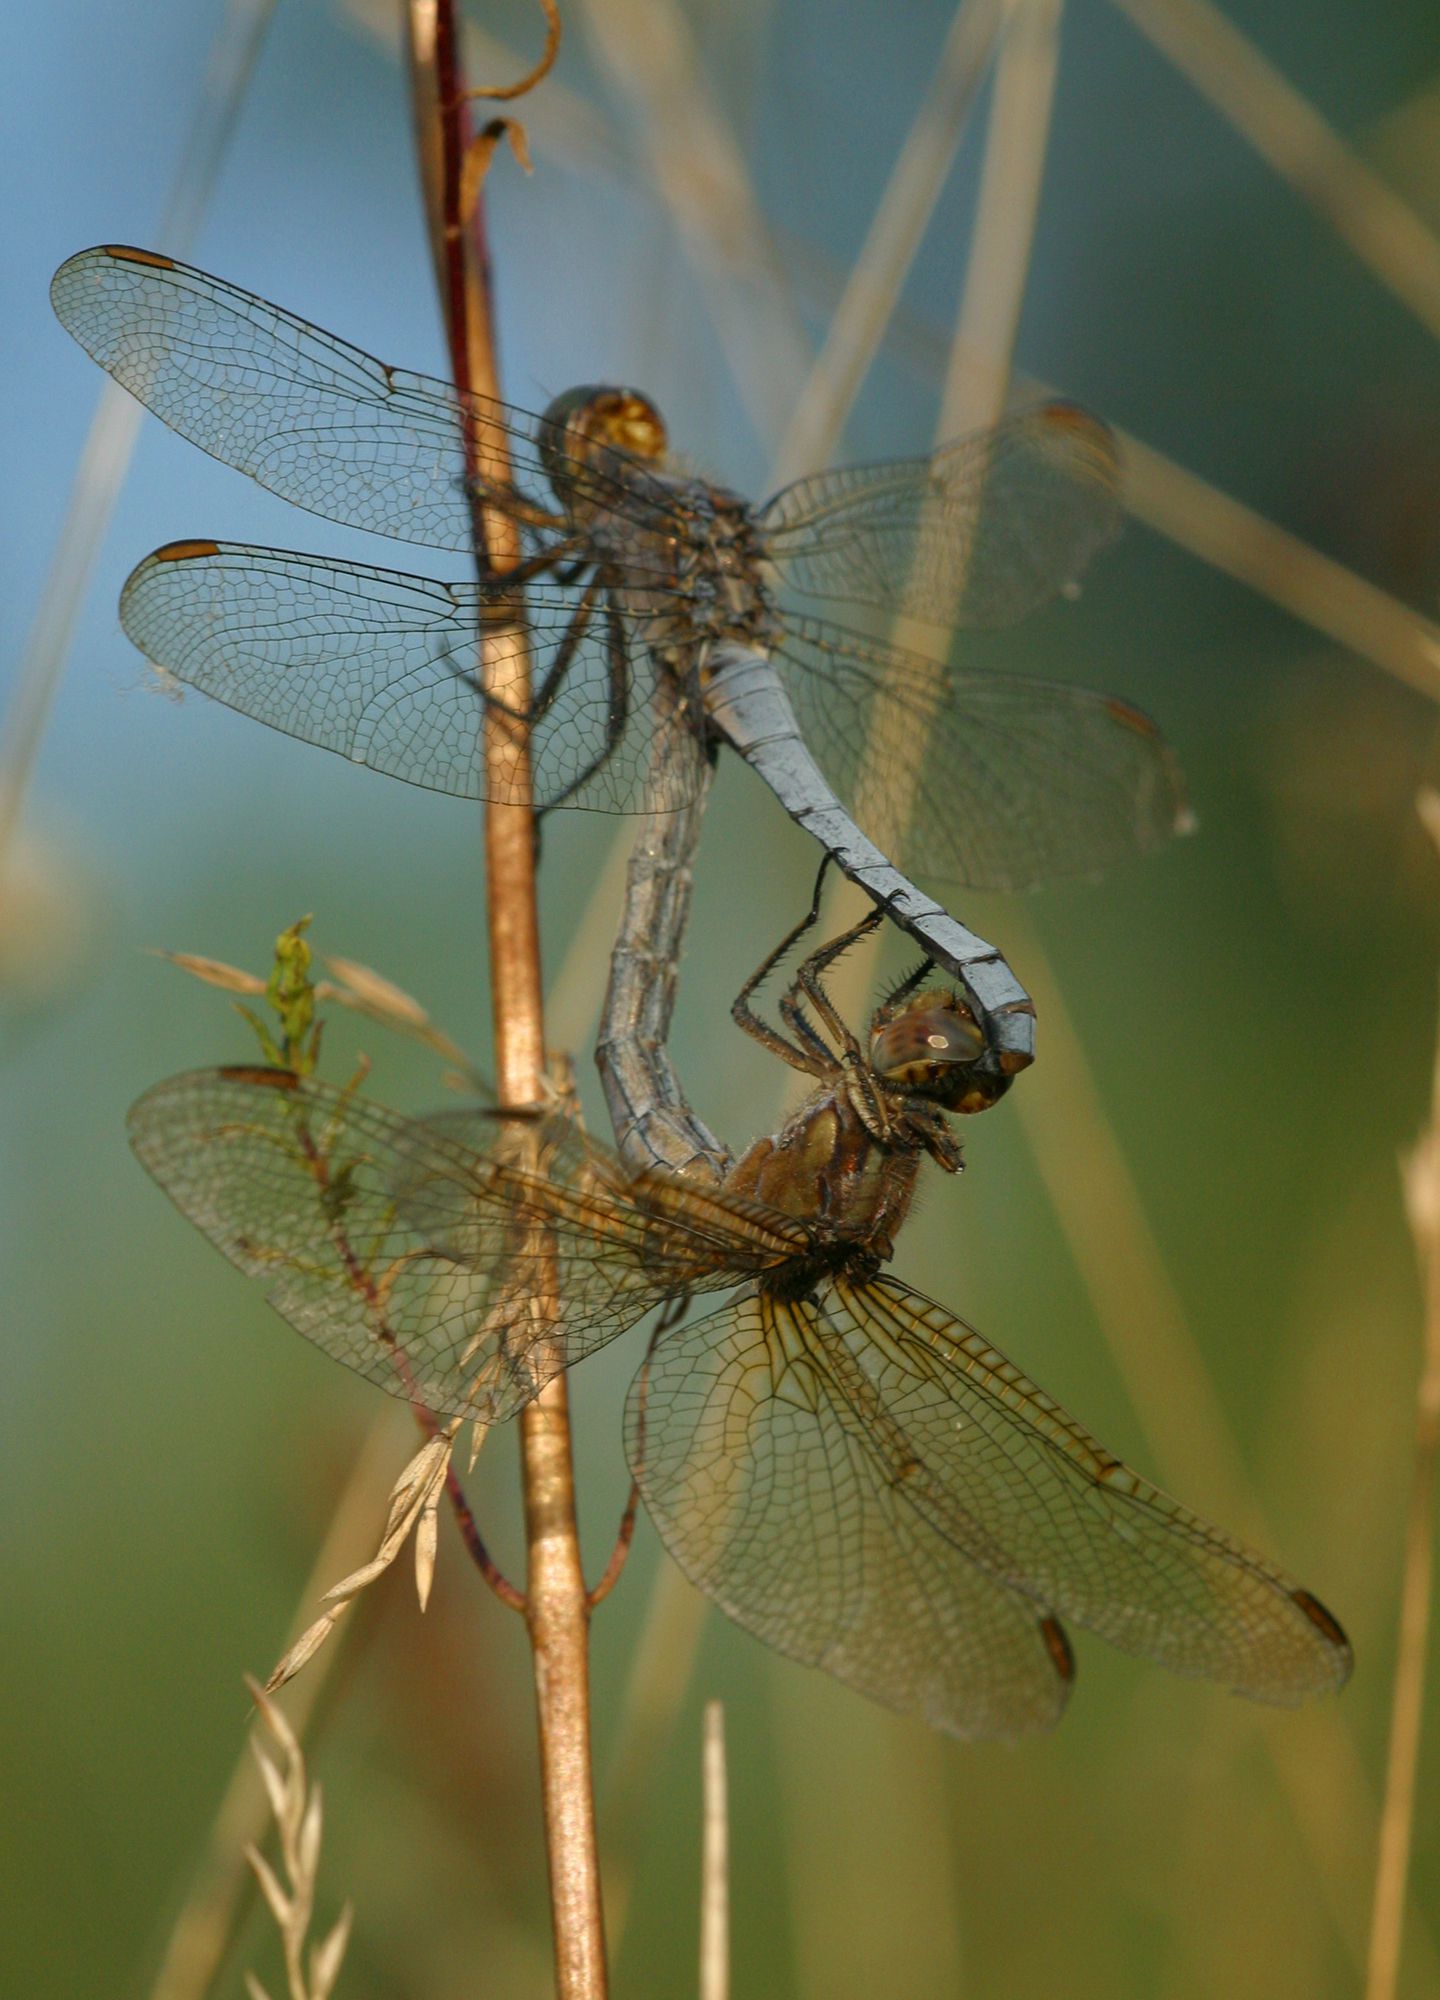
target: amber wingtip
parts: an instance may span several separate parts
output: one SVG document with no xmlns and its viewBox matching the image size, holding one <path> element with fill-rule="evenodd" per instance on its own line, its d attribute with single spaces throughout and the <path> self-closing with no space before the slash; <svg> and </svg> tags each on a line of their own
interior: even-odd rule
<svg viewBox="0 0 1440 2000">
<path fill-rule="evenodd" d="M 237 1082 L 252 1086 L 290 1092 L 300 1088 L 301 1079 L 297 1073 L 285 1069 L 259 1065 L 230 1065 L 220 1067 L 214 1074 L 227 1082 Z"/>
<path fill-rule="evenodd" d="M 135 263 L 165 270 L 175 269 L 174 260 L 161 254 L 127 245 L 106 244 L 98 247 L 100 253 L 117 261 Z"/>
<path fill-rule="evenodd" d="M 147 560 L 152 563 L 165 562 L 179 562 L 214 557 L 220 553 L 220 545 L 213 541 L 190 539 L 176 541 L 162 546 L 154 551 Z"/>
<path fill-rule="evenodd" d="M 1068 1684 L 1074 1682 L 1076 1670 L 1074 1655 L 1067 1635 L 1058 1620 L 1052 1614 L 1040 1619 L 1040 1631 L 1050 1657 L 1061 1680 Z"/>
<path fill-rule="evenodd" d="M 1349 1640 L 1342 1627 L 1325 1605 L 1304 1588 L 1297 1588 L 1291 1591 L 1292 1600 L 1328 1642 L 1349 1657 L 1351 1650 Z"/>
</svg>

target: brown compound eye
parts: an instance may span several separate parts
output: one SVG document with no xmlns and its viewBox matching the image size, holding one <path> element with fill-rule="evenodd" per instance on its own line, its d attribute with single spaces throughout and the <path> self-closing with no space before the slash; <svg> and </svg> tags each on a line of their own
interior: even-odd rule
<svg viewBox="0 0 1440 2000">
<path fill-rule="evenodd" d="M 541 457 L 554 490 L 563 501 L 576 498 L 576 477 L 605 453 L 619 451 L 645 463 L 663 459 L 669 442 L 663 418 L 648 398 L 629 388 L 582 384 L 554 398 L 543 415 L 537 439 Z"/>
<path fill-rule="evenodd" d="M 871 1039 L 871 1059 L 876 1072 L 888 1083 L 945 1097 L 963 1086 L 963 1073 L 984 1051 L 984 1039 L 974 1018 L 951 995 L 918 994 L 888 1019 L 881 1018 Z"/>
</svg>

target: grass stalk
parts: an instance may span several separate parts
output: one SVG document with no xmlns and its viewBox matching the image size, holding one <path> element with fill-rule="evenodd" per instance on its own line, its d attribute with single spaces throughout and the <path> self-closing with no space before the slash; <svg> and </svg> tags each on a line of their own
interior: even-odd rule
<svg viewBox="0 0 1440 2000">
<path fill-rule="evenodd" d="M 1424 1321 L 1421 1366 L 1417 1384 L 1414 1453 L 1404 1549 L 1398 1640 L 1384 1796 L 1382 1805 L 1364 2000 L 1392 2000 L 1397 1990 L 1414 1819 L 1434 1567 L 1434 1510 L 1437 1454 L 1440 1450 L 1440 1044 L 1437 1040 L 1430 1128 L 1405 1166 L 1407 1210 L 1424 1281 Z M 1426 790 L 1417 802 L 1421 820 L 1440 851 L 1440 795 Z"/>
<path fill-rule="evenodd" d="M 563 1372 L 519 1416 L 527 1557 L 526 1622 L 532 1648 L 558 2000 L 604 2000 L 607 1982 L 591 1765 L 588 1644 L 589 1607 L 580 1557 L 567 1387 Z M 529 774 L 527 726 L 517 721 L 528 694 L 528 665 L 518 633 L 511 641 L 486 642 L 481 667 L 486 691 L 504 700 L 487 702 L 483 755 L 495 779 L 485 811 L 484 842 L 496 1081 L 501 1104 L 520 1107 L 538 1102 L 544 1084 L 544 1033 L 533 808 L 525 794 Z M 469 125 L 452 0 L 412 0 L 407 14 L 422 169 L 454 379 L 462 394 L 499 399 L 491 277 L 482 204 L 462 213 L 462 190 Z M 499 511 L 476 506 L 477 554 L 491 574 L 512 567 L 520 554 L 514 527 Z M 508 475 L 504 427 L 478 419 L 467 427 L 467 455 L 496 479 Z"/>
<path fill-rule="evenodd" d="M 1174 65 L 1252 147 L 1278 178 L 1287 184 L 1433 335 L 1440 335 L 1440 241 L 1410 206 L 1352 149 L 1263 53 L 1208 0 L 1113 0 L 1120 12 Z"/>
<path fill-rule="evenodd" d="M 730 1988 L 729 1917 L 729 1842 L 726 1761 L 723 1706 L 717 1699 L 706 1703 L 703 1721 L 702 1773 L 703 1808 L 699 1972 L 699 2000 L 728 2000 Z"/>
<path fill-rule="evenodd" d="M 787 427 L 777 455 L 776 484 L 828 462 L 834 456 L 844 421 L 880 348 L 898 298 L 952 166 L 972 104 L 1019 0 L 961 0 L 937 64 L 935 76 L 905 138 L 862 246 L 836 304 L 824 342 Z"/>
<path fill-rule="evenodd" d="M 65 667 L 89 577 L 126 474 L 144 412 L 141 404 L 111 379 L 101 391 L 78 464 L 48 572 L 0 728 L 0 899 L 3 893 L 13 841 L 23 814 L 31 777 Z M 214 42 L 196 107 L 156 235 L 160 248 L 177 257 L 186 256 L 215 187 L 276 0 L 229 0 Z"/>
</svg>

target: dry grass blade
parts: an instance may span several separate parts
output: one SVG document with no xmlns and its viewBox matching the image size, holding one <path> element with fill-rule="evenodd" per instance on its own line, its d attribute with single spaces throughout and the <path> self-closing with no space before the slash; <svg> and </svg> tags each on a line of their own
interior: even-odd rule
<svg viewBox="0 0 1440 2000">
<path fill-rule="evenodd" d="M 1126 469 L 1125 502 L 1132 515 L 1196 557 L 1242 583 L 1319 632 L 1432 699 L 1440 695 L 1440 627 L 1383 590 L 1136 438 L 1121 433 Z M 699 263 L 713 262 L 734 291 L 736 279 L 788 290 L 794 281 L 832 310 L 844 291 L 844 278 L 806 242 L 771 235 L 752 203 L 743 230 L 694 205 L 684 210 L 681 243 Z M 547 146 L 580 168 L 623 172 L 627 163 L 623 143 L 594 107 L 563 95 L 554 89 L 543 130 Z M 916 318 L 897 302 L 894 320 L 895 343 L 923 370 L 944 369 L 955 340 Z M 774 336 L 776 300 L 757 288 L 767 343 L 766 365 L 793 407 L 794 368 Z M 1049 386 L 1016 378 L 1027 393 L 1054 394 Z M 539 117 L 531 119 L 532 130 L 542 131 Z M 486 38 L 487 52 L 500 47 Z"/>
<path fill-rule="evenodd" d="M 239 1758 L 216 1813 L 194 1880 L 168 1939 L 149 2000 L 200 2000 L 212 1990 L 238 1921 L 245 1882 L 244 1851 L 261 1839 L 267 1803 L 248 1757 Z M 393 1453 L 400 1413 L 398 1407 L 377 1420 L 357 1457 L 332 1515 L 326 1540 L 298 1601 L 305 1608 L 355 1547 L 364 1523 L 372 1518 Z M 298 1684 L 290 1700 L 289 1728 L 296 1737 L 303 1736 L 341 1648 L 329 1651 L 324 1664 Z"/>
<path fill-rule="evenodd" d="M 1114 4 L 1189 80 L 1244 137 L 1278 177 L 1289 185 L 1433 334 L 1440 335 L 1440 243 L 1421 219 L 1340 137 L 1262 53 L 1208 0 L 1114 0 Z"/>
<path fill-rule="evenodd" d="M 1437 1454 L 1440 1450 L 1440 1042 L 1437 1038 L 1430 1127 L 1404 1166 L 1406 1209 L 1424 1280 L 1424 1340 L 1417 1390 L 1414 1456 L 1405 1542 L 1398 1640 L 1387 1769 L 1381 1817 L 1365 2000 L 1392 2000 L 1397 1988 L 1414 1817 L 1434 1567 L 1434 1504 Z M 1416 803 L 1422 821 L 1440 852 L 1440 795 L 1426 790 Z"/>
<path fill-rule="evenodd" d="M 1044 1029 L 1045 1091 L 1016 1091 L 1013 1098 L 1049 1199 L 1129 1396 L 1160 1481 L 1182 1495 L 1205 1495 L 1207 1509 L 1262 1549 L 1275 1545 L 1201 1350 L 1196 1343 L 1040 942 L 1018 907 L 1012 906 L 1006 938 L 1024 966 Z M 1375 1803 L 1343 1709 L 1331 1703 L 1315 1711 L 1302 1738 L 1293 1727 L 1267 1730 L 1264 1739 L 1327 1909 L 1357 1969 L 1364 1965 L 1364 1939 L 1354 1916 L 1352 1855 L 1355 1829 L 1374 1823 Z M 1427 1933 L 1416 1934 L 1432 1969 L 1436 1958 Z"/>
<path fill-rule="evenodd" d="M 315 1944 L 310 1941 L 322 1837 L 322 1805 L 320 1788 L 309 1784 L 299 1740 L 280 1710 L 254 1680 L 246 1680 L 261 1722 L 279 1753 L 278 1762 L 256 1741 L 252 1745 L 279 1838 L 280 1869 L 274 1869 L 251 1843 L 245 1853 L 281 1938 L 290 2000 L 329 2000 L 339 1975 L 351 1928 L 352 1910 L 347 1903 L 331 1930 Z M 266 1991 L 252 1972 L 245 1976 L 252 2000 L 267 2000 Z"/>
<path fill-rule="evenodd" d="M 1034 240 L 1057 69 L 1061 0 L 1043 0 L 1019 8 L 998 60 L 986 148 L 963 294 L 941 398 L 937 440 L 956 437 L 992 424 L 1003 414 L 1010 390 L 1011 368 Z"/>
<path fill-rule="evenodd" d="M 930 88 L 916 115 L 831 320 L 826 339 L 793 412 L 778 453 L 775 478 L 777 485 L 833 458 L 846 416 L 880 347 L 898 297 L 957 152 L 970 107 L 1017 0 L 962 0 L 953 21 Z"/>
<path fill-rule="evenodd" d="M 1125 472 L 1124 501 L 1130 513 L 1180 546 L 1432 700 L 1440 699 L 1440 627 L 1350 570 L 1134 438 L 1120 432 Z"/>
<path fill-rule="evenodd" d="M 57 544 L 0 731 L 0 883 L 6 876 L 11 844 L 84 599 L 88 577 L 126 473 L 143 412 L 141 406 L 113 381 L 107 381 L 100 395 L 75 476 Z M 206 207 L 228 147 L 275 0 L 229 0 L 211 51 L 207 72 L 158 234 L 160 245 L 176 255 L 185 255 Z"/>
<path fill-rule="evenodd" d="M 992 425 L 1002 413 L 1008 397 L 1014 347 L 1031 255 L 1049 133 L 1058 51 L 1061 0 L 1016 0 L 1012 21 L 1000 48 L 987 128 L 975 222 L 934 442 Z M 831 989 L 847 1019 L 864 1019 L 875 983 L 880 943 L 878 932 L 865 939 L 836 967 Z M 910 769 L 913 761 L 893 732 L 915 728 L 914 710 L 902 724 L 898 703 L 893 714 L 880 704 L 866 765 L 885 771 L 889 809 L 904 813 L 892 773 Z M 890 634 L 897 645 L 924 652 L 933 643 L 924 629 L 897 618 Z M 945 699 L 944 676 L 937 670 L 933 695 L 937 708 Z M 857 777 L 857 798 L 863 798 L 869 782 L 867 767 Z M 963 584 L 957 575 L 956 603 Z"/>
<path fill-rule="evenodd" d="M 303 1632 L 272 1671 L 265 1685 L 266 1693 L 274 1693 L 302 1669 L 323 1646 L 356 1595 L 374 1581 L 392 1564 L 414 1528 L 417 1532 L 417 1587 L 422 1611 L 427 1603 L 433 1570 L 437 1532 L 436 1509 L 449 1472 L 456 1422 L 443 1434 L 430 1437 L 409 1462 L 392 1489 L 386 1526 L 374 1557 L 325 1591 L 326 1611 Z"/>
<path fill-rule="evenodd" d="M 702 1774 L 703 1809 L 699 1973 L 699 2000 L 728 2000 L 730 1988 L 729 1913 L 729 1833 L 723 1704 L 714 1699 L 706 1704 L 703 1722 Z"/>
<path fill-rule="evenodd" d="M 479 1067 L 446 1032 L 436 1026 L 419 1002 L 384 976 L 355 961 L 330 955 L 324 960 L 334 979 L 317 983 L 315 993 L 317 1002 L 339 1004 L 398 1034 L 410 1037 L 452 1065 L 465 1087 L 483 1090 L 488 1087 Z"/>
<path fill-rule="evenodd" d="M 739 394 L 760 437 L 773 438 L 784 424 L 793 390 L 808 365 L 808 346 L 798 318 L 790 304 L 784 265 L 774 248 L 749 172 L 744 148 L 703 86 L 692 30 L 674 0 L 581 0 L 579 14 L 593 49 L 611 84 L 638 117 L 649 185 L 669 213 L 681 244 L 694 268 Z"/>
<path fill-rule="evenodd" d="M 654 1794 L 654 1771 L 670 1739 L 692 1675 L 707 1603 L 674 1565 L 663 1560 L 655 1573 L 641 1634 L 633 1649 L 604 1791 L 607 1844 L 604 1885 L 607 1934 L 618 1951 L 628 1916 L 642 1834 Z"/>
</svg>

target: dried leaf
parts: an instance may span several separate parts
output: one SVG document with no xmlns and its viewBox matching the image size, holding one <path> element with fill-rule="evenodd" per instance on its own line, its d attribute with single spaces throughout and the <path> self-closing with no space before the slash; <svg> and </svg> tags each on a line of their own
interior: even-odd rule
<svg viewBox="0 0 1440 2000">
<path fill-rule="evenodd" d="M 251 2000 L 271 2000 L 267 1991 L 253 1973 L 247 1970 L 245 1974 L 246 1988 Z"/>
<path fill-rule="evenodd" d="M 308 1627 L 272 1671 L 265 1684 L 265 1692 L 272 1695 L 296 1675 L 325 1642 L 346 1607 L 345 1603 L 338 1603 Z"/>
<path fill-rule="evenodd" d="M 417 1593 L 421 1612 L 426 1609 L 433 1582 L 438 1540 L 438 1502 L 432 1498 L 422 1511 L 416 1530 L 415 1554 Z"/>
<path fill-rule="evenodd" d="M 347 1902 L 332 1930 L 319 1946 L 312 1951 L 310 1969 L 310 1982 L 313 2000 L 327 2000 L 337 1978 L 348 1943 L 353 1917 L 353 1907 Z"/>
<path fill-rule="evenodd" d="M 361 963 L 337 956 L 327 956 L 325 962 L 330 971 L 355 995 L 365 1000 L 373 1007 L 418 1026 L 429 1025 L 429 1015 L 413 997 L 382 975 Z"/>
<path fill-rule="evenodd" d="M 244 970 L 205 956 L 162 950 L 156 954 L 206 983 L 230 992 L 249 995 L 264 995 L 267 982 Z"/>
<path fill-rule="evenodd" d="M 297 1877 L 312 1885 L 317 1872 L 322 1833 L 323 1817 L 321 1788 L 317 1785 L 312 1789 L 300 1829 L 297 1852 L 298 1860 Z"/>
<path fill-rule="evenodd" d="M 289 1760 L 300 1758 L 300 1748 L 298 1740 L 283 1712 L 254 1678 L 248 1674 L 244 1677 L 246 1687 L 264 1723 Z"/>
<path fill-rule="evenodd" d="M 252 1748 L 268 1798 L 272 1815 L 278 1823 L 283 1823 L 286 1811 L 287 1792 L 284 1780 L 278 1769 L 258 1743 L 252 1742 Z"/>
</svg>

